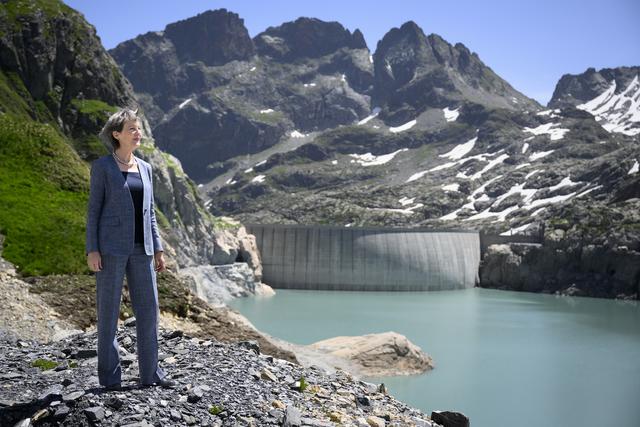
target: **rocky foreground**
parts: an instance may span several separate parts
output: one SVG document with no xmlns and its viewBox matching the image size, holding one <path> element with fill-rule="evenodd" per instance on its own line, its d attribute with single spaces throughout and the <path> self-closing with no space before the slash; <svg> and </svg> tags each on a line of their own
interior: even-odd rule
<svg viewBox="0 0 640 427">
<path fill-rule="evenodd" d="M 174 389 L 156 387 L 144 388 L 137 387 L 138 373 L 136 354 L 135 320 L 131 319 L 118 332 L 123 370 L 123 390 L 106 392 L 97 382 L 96 332 L 78 334 L 60 341 L 44 345 L 0 333 L 0 419 L 0 425 L 119 425 L 140 426 L 151 425 L 264 426 L 275 425 L 298 426 L 439 426 L 431 418 L 389 396 L 384 386 L 363 382 L 340 370 L 330 374 L 317 367 L 304 368 L 288 361 L 261 354 L 257 342 L 247 341 L 236 344 L 225 344 L 215 340 L 192 338 L 179 331 L 160 331 L 160 351 L 161 365 L 178 384 Z"/>
</svg>

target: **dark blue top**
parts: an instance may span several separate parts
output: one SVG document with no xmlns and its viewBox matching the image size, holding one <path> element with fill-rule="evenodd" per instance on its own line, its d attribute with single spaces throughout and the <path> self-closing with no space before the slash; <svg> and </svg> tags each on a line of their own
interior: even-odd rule
<svg viewBox="0 0 640 427">
<path fill-rule="evenodd" d="M 135 218 L 135 235 L 134 242 L 137 243 L 144 244 L 143 213 L 143 183 L 139 172 L 122 172 L 124 178 L 128 186 L 134 206 Z"/>
</svg>

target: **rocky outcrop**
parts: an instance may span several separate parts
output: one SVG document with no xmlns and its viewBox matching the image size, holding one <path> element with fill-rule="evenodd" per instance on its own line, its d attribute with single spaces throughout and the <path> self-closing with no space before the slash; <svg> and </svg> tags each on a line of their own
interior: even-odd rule
<svg viewBox="0 0 640 427">
<path fill-rule="evenodd" d="M 185 425 L 203 424 L 219 426 L 231 426 L 241 424 L 266 426 L 297 425 L 329 426 L 335 423 L 360 426 L 385 425 L 385 420 L 401 425 L 438 426 L 424 414 L 388 396 L 382 386 L 356 380 L 344 372 L 329 374 L 316 368 L 306 369 L 287 361 L 263 355 L 255 342 L 244 342 L 233 345 L 223 344 L 215 340 L 191 338 L 178 331 L 160 331 L 160 345 L 161 365 L 178 384 L 173 390 L 158 387 L 142 388 L 137 387 L 138 369 L 134 351 L 136 344 L 134 321 L 117 332 L 122 355 L 124 391 L 106 392 L 97 384 L 96 332 L 80 334 L 51 345 L 43 345 L 0 334 L 0 363 L 4 369 L 0 375 L 3 385 L 0 418 L 1 425 L 36 422 L 52 425 L 138 424 L 143 425 Z"/>
<path fill-rule="evenodd" d="M 386 332 L 377 334 L 369 334 L 361 336 L 340 336 L 312 343 L 309 347 L 321 353 L 346 360 L 353 364 L 360 375 L 373 377 L 386 376 L 409 375 L 421 374 L 434 368 L 433 359 L 404 336 L 394 332 Z"/>
<path fill-rule="evenodd" d="M 632 136 L 640 134 L 640 104 L 638 100 L 640 96 L 640 67 L 622 67 L 602 69 L 597 72 L 593 67 L 578 75 L 564 74 L 556 86 L 553 96 L 549 103 L 549 108 L 562 108 L 575 107 L 592 115 L 607 131 L 621 133 Z"/>
<path fill-rule="evenodd" d="M 640 294 L 640 210 L 640 199 L 632 198 L 621 202 L 604 204 L 597 199 L 588 205 L 573 203 L 555 208 L 545 223 L 545 232 L 542 244 L 525 244 L 515 243 L 489 246 L 483 257 L 480 268 L 480 286 L 493 288 L 535 292 L 555 293 L 606 298 L 637 299 Z"/>
<path fill-rule="evenodd" d="M 480 270 L 480 287 L 533 292 L 555 293 L 568 295 L 607 298 L 637 299 L 640 292 L 640 252 L 623 246 L 611 249 L 601 246 L 587 243 L 583 246 L 576 246 L 555 242 L 547 242 L 543 245 L 515 243 L 489 246 L 488 250 L 483 259 Z"/>
<path fill-rule="evenodd" d="M 235 263 L 223 265 L 203 265 L 179 269 L 181 276 L 185 278 L 191 289 L 196 295 L 208 303 L 215 306 L 221 306 L 234 298 L 252 296 L 271 296 L 275 293 L 271 287 L 259 281 L 256 277 L 254 273 L 246 263 Z"/>
<path fill-rule="evenodd" d="M 300 18 L 295 21 L 285 23 L 277 27 L 271 27 L 254 37 L 254 42 L 260 55 L 267 56 L 276 60 L 290 62 L 304 58 L 318 58 L 333 53 L 342 48 L 353 49 L 367 49 L 363 34 L 357 28 L 352 34 L 338 22 L 327 22 L 312 18 Z"/>
<path fill-rule="evenodd" d="M 636 76 L 640 75 L 640 67 L 628 67 L 606 68 L 596 71 L 596 68 L 588 68 L 584 73 L 575 75 L 570 74 L 566 74 L 561 77 L 557 84 L 551 99 L 548 104 L 548 108 L 563 108 L 580 105 L 596 98 L 609 89 L 612 82 L 615 82 L 615 89 L 614 93 L 619 93 L 624 91 Z"/>
<path fill-rule="evenodd" d="M 47 304 L 40 295 L 29 292 L 29 285 L 21 279 L 17 273 L 13 264 L 0 257 L 0 292 L 3 296 L 5 302 L 0 309 L 0 331 L 6 331 L 19 332 L 21 338 L 43 342 L 55 341 L 80 331 L 58 312 Z M 0 235 L 0 253 L 2 253 L 2 244 L 5 236 Z"/>
<path fill-rule="evenodd" d="M 131 84 L 118 70 L 118 66 L 102 46 L 94 28 L 85 21 L 83 16 L 60 1 L 55 1 L 45 7 L 39 7 L 38 2 L 29 3 L 32 7 L 0 7 L 0 62 L 2 73 L 15 75 L 27 92 L 20 94 L 29 106 L 31 117 L 39 120 L 56 122 L 64 132 L 86 144 L 86 135 L 96 135 L 102 123 L 96 123 L 95 108 L 130 105 L 133 101 Z M 101 104 L 92 103 L 90 108 L 81 104 L 88 100 L 99 100 Z M 87 151 L 94 155 L 88 147 L 80 145 L 80 152 Z"/>
<path fill-rule="evenodd" d="M 306 18 L 271 28 L 255 37 L 256 55 L 245 54 L 235 57 L 220 55 L 217 61 L 199 60 L 202 48 L 185 44 L 178 48 L 171 36 L 173 23 L 163 32 L 150 33 L 120 44 L 111 53 L 134 84 L 139 99 L 153 120 L 158 146 L 179 158 L 188 174 L 199 181 L 207 181 L 230 168 L 223 162 L 237 156 L 262 152 L 288 139 L 293 131 L 304 132 L 352 123 L 370 113 L 369 95 L 373 84 L 373 69 L 362 34 L 357 30 L 352 34 L 338 23 Z M 179 22 L 179 27 L 202 35 L 201 41 L 218 46 L 228 36 L 202 30 L 204 17 L 200 16 Z M 209 16 L 218 16 L 234 22 L 234 40 L 239 40 L 237 33 L 247 33 L 235 14 L 221 10 L 205 13 Z"/>
<path fill-rule="evenodd" d="M 378 44 L 374 56 L 375 78 L 375 89 L 374 104 L 383 108 L 382 114 L 386 116 L 391 124 L 399 125 L 414 119 L 428 108 L 454 108 L 467 100 L 483 105 L 517 110 L 538 109 L 538 103 L 515 90 L 481 61 L 477 55 L 460 43 L 453 46 L 434 33 L 426 37 L 421 28 L 410 20 L 399 28 L 394 28 L 388 32 Z"/>
<path fill-rule="evenodd" d="M 255 48 L 242 19 L 236 14 L 225 9 L 221 9 L 213 11 L 207 11 L 192 18 L 167 25 L 165 32 L 166 37 L 172 41 L 180 62 L 201 62 L 207 65 L 221 65 L 234 60 L 247 60 L 254 54 Z"/>
</svg>

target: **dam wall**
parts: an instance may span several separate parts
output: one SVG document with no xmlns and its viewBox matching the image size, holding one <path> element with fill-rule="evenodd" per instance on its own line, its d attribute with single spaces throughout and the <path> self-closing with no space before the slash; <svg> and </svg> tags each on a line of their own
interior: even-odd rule
<svg viewBox="0 0 640 427">
<path fill-rule="evenodd" d="M 436 231 L 429 229 L 369 228 L 354 228 L 323 226 L 248 224 L 246 229 L 255 236 L 262 260 L 264 282 L 275 288 L 321 290 L 382 291 L 418 291 L 462 289 L 474 287 L 478 280 L 478 273 L 481 253 L 479 233 L 472 231 Z"/>
</svg>

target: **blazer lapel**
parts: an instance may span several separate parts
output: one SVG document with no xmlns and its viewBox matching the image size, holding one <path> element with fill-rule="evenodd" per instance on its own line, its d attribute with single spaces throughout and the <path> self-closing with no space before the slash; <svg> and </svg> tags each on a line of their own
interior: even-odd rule
<svg viewBox="0 0 640 427">
<path fill-rule="evenodd" d="M 128 185 L 120 169 L 112 155 L 110 155 L 111 161 L 109 162 L 111 166 L 110 169 L 111 173 L 114 178 L 114 182 L 119 184 L 117 187 L 128 191 Z"/>
<path fill-rule="evenodd" d="M 142 164 L 142 162 L 138 162 L 138 167 L 143 185 L 143 212 L 146 213 L 150 206 L 150 197 L 152 189 L 147 170 L 145 165 Z"/>
</svg>

